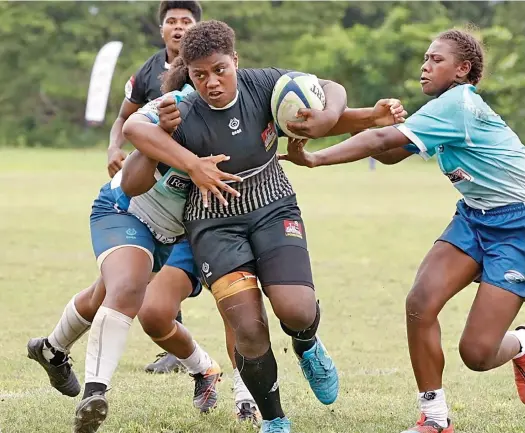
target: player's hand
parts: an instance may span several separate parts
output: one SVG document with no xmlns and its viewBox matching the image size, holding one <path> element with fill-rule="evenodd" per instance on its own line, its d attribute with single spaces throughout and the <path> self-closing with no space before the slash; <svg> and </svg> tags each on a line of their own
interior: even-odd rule
<svg viewBox="0 0 525 433">
<path fill-rule="evenodd" d="M 200 158 L 193 167 L 188 170 L 188 174 L 194 183 L 200 190 L 204 206 L 208 208 L 209 195 L 214 194 L 222 205 L 228 206 L 228 202 L 221 193 L 221 190 L 231 194 L 236 197 L 240 197 L 240 193 L 223 181 L 242 182 L 242 178 L 222 171 L 217 166 L 218 163 L 229 160 L 230 156 L 220 155 Z"/>
<path fill-rule="evenodd" d="M 287 122 L 287 127 L 289 131 L 298 136 L 306 138 L 319 138 L 324 136 L 334 127 L 340 117 L 335 112 L 328 110 L 319 110 L 302 108 L 298 110 L 296 116 L 299 121 Z"/>
<path fill-rule="evenodd" d="M 117 172 L 121 170 L 123 165 L 123 162 L 126 158 L 128 154 L 119 148 L 109 147 L 108 150 L 108 162 L 107 169 L 110 177 L 113 178 Z"/>
<path fill-rule="evenodd" d="M 307 152 L 304 148 L 308 140 L 306 139 L 300 139 L 288 138 L 287 153 L 278 155 L 278 159 L 288 161 L 300 166 L 305 166 L 311 168 L 315 167 L 315 157 L 313 153 Z"/>
<path fill-rule="evenodd" d="M 171 94 L 162 99 L 158 106 L 159 116 L 159 126 L 167 132 L 171 134 L 176 130 L 177 126 L 181 123 L 180 112 L 177 107 L 175 99 Z"/>
<path fill-rule="evenodd" d="M 395 124 L 404 123 L 407 113 L 399 99 L 390 99 L 380 99 L 375 105 L 373 111 L 373 116 L 375 120 L 375 126 L 390 126 Z"/>
</svg>

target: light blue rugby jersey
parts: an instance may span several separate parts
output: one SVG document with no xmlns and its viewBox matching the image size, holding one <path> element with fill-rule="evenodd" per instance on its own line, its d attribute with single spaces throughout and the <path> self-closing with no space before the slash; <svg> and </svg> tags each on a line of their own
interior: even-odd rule
<svg viewBox="0 0 525 433">
<path fill-rule="evenodd" d="M 184 210 L 191 184 L 191 180 L 187 174 L 176 169 L 167 167 L 163 164 L 158 164 L 163 166 L 162 173 L 157 169 L 155 175 L 156 183 L 147 193 L 134 197 L 130 197 L 125 194 L 120 186 L 122 172 L 120 171 L 114 176 L 111 182 L 111 191 L 117 207 L 122 210 L 128 211 L 137 217 L 148 226 L 158 240 L 165 243 L 172 243 L 185 231 L 182 223 Z M 140 108 L 137 112 L 149 118 L 152 123 L 158 124 L 159 120 L 158 111 L 158 106 L 162 99 L 169 94 L 165 94 Z M 195 90 L 187 84 L 179 91 L 170 92 L 178 104 L 186 96 Z"/>
<path fill-rule="evenodd" d="M 405 123 L 395 126 L 414 144 L 406 145 L 406 149 L 421 156 L 426 160 L 436 154 L 441 169 L 463 196 L 466 204 L 473 208 L 485 210 L 518 202 L 525 202 L 525 148 L 519 138 L 506 124 L 483 100 L 476 92 L 476 88 L 469 84 L 456 86 L 429 102 L 407 119 Z"/>
</svg>

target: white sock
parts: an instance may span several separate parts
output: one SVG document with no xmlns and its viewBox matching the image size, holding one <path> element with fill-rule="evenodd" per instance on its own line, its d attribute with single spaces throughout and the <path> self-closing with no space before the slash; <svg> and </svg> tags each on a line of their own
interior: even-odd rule
<svg viewBox="0 0 525 433">
<path fill-rule="evenodd" d="M 525 353 L 525 329 L 521 328 L 513 331 L 508 331 L 507 334 L 514 336 L 518 341 L 521 347 L 521 348 L 520 352 L 512 359 L 516 359 L 522 357 Z"/>
<path fill-rule="evenodd" d="M 116 368 L 125 348 L 127 338 L 133 319 L 115 310 L 101 306 L 94 318 L 89 335 L 86 357 L 85 368 L 85 382 L 95 382 L 102 383 L 109 387 L 110 382 Z"/>
<path fill-rule="evenodd" d="M 209 355 L 194 341 L 195 347 L 194 351 L 188 358 L 184 359 L 179 359 L 181 363 L 185 366 L 190 374 L 204 374 L 212 365 L 212 361 Z"/>
<path fill-rule="evenodd" d="M 236 404 L 243 402 L 249 402 L 255 404 L 255 402 L 251 394 L 244 383 L 239 372 L 236 367 L 233 372 L 234 390 L 234 398 Z"/>
<path fill-rule="evenodd" d="M 419 393 L 418 395 L 421 412 L 426 415 L 427 419 L 435 422 L 445 429 L 448 425 L 448 409 L 445 397 L 445 394 L 443 389 L 432 391 L 428 391 L 424 393 Z"/>
<path fill-rule="evenodd" d="M 84 319 L 78 312 L 74 304 L 76 294 L 66 306 L 58 323 L 53 331 L 48 337 L 48 341 L 52 347 L 61 352 L 68 353 L 73 344 L 88 330 L 91 325 L 91 323 Z M 44 356 L 46 356 L 46 351 L 50 353 L 52 358 L 51 350 L 44 346 Z"/>
</svg>

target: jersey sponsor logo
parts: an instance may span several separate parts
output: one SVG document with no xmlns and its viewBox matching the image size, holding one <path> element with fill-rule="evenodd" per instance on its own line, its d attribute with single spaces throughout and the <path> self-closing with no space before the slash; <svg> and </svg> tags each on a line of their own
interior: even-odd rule
<svg viewBox="0 0 525 433">
<path fill-rule="evenodd" d="M 134 76 L 131 76 L 129 80 L 127 82 L 125 86 L 125 94 L 126 98 L 130 99 L 132 94 L 135 78 Z"/>
<path fill-rule="evenodd" d="M 275 126 L 273 122 L 269 122 L 266 129 L 262 132 L 261 137 L 263 141 L 265 148 L 266 152 L 267 151 L 272 147 L 275 142 L 277 138 L 277 132 Z"/>
<path fill-rule="evenodd" d="M 234 117 L 235 118 L 230 119 L 229 124 L 228 123 L 229 128 L 233 130 L 232 133 L 232 135 L 236 135 L 242 132 L 242 129 L 239 128 L 240 124 L 240 122 L 238 119 Z"/>
<path fill-rule="evenodd" d="M 445 173 L 445 174 L 449 179 L 452 183 L 457 183 L 463 181 L 472 181 L 473 177 L 471 175 L 461 168 L 457 168 L 457 169 L 449 173 Z"/>
<path fill-rule="evenodd" d="M 165 184 L 168 187 L 178 190 L 187 191 L 190 187 L 191 181 L 190 179 L 186 179 L 177 175 L 173 173 L 171 173 L 169 177 L 166 179 Z"/>
<path fill-rule="evenodd" d="M 525 276 L 521 273 L 515 270 L 508 270 L 504 275 L 505 280 L 509 282 L 510 283 L 524 283 L 525 281 Z"/>
<path fill-rule="evenodd" d="M 285 235 L 299 238 L 303 238 L 303 232 L 301 223 L 297 221 L 285 220 L 284 223 Z"/>
</svg>

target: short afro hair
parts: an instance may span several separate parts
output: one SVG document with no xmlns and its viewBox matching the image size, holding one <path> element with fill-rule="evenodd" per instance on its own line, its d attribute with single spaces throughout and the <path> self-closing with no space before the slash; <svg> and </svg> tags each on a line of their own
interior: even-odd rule
<svg viewBox="0 0 525 433">
<path fill-rule="evenodd" d="M 159 24 L 162 25 L 168 11 L 174 9 L 182 9 L 189 10 L 197 22 L 201 21 L 202 11 L 201 4 L 197 1 L 161 1 L 159 7 L 158 14 Z"/>
<path fill-rule="evenodd" d="M 210 56 L 217 53 L 233 55 L 235 50 L 235 34 L 232 28 L 222 21 L 213 20 L 209 20 L 198 23 L 187 31 L 181 41 L 179 53 L 186 65 L 196 60 Z"/>
</svg>

